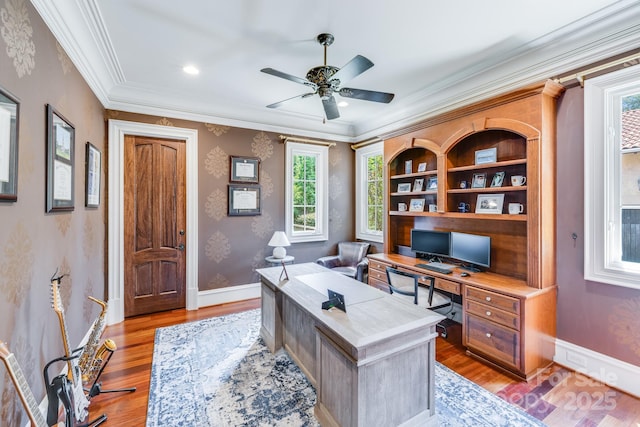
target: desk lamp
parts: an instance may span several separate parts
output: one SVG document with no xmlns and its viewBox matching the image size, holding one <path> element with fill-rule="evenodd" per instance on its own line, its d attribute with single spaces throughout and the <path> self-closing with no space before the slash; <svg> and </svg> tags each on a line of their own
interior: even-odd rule
<svg viewBox="0 0 640 427">
<path fill-rule="evenodd" d="M 273 257 L 277 259 L 283 259 L 286 255 L 286 251 L 285 247 L 291 245 L 284 231 L 275 231 L 270 241 L 269 240 L 268 246 L 274 247 L 273 252 Z"/>
</svg>

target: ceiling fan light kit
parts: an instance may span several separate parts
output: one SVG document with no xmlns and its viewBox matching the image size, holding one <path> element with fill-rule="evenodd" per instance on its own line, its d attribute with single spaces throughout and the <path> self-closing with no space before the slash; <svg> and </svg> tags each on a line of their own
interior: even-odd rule
<svg viewBox="0 0 640 427">
<path fill-rule="evenodd" d="M 262 68 L 262 72 L 308 86 L 314 91 L 268 105 L 267 108 L 278 108 L 287 102 L 295 99 L 304 98 L 317 94 L 322 102 L 327 121 L 340 117 L 334 94 L 335 93 L 343 97 L 382 103 L 390 103 L 395 94 L 359 89 L 341 87 L 341 84 L 359 75 L 374 65 L 370 60 L 358 54 L 342 68 L 327 65 L 327 49 L 335 40 L 333 34 L 323 33 L 317 36 L 318 43 L 324 46 L 324 65 L 312 68 L 307 73 L 305 79 L 270 68 Z"/>
</svg>

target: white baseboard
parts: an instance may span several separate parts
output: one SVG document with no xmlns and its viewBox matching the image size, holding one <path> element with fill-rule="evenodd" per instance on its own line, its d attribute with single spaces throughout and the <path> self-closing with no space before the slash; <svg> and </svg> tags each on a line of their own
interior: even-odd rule
<svg viewBox="0 0 640 427">
<path fill-rule="evenodd" d="M 198 292 L 198 308 L 215 305 L 249 299 L 258 298 L 261 296 L 261 290 L 260 283 L 252 283 L 249 284 L 217 289 L 202 291 Z"/>
<path fill-rule="evenodd" d="M 640 371 L 637 366 L 630 364 L 600 353 L 573 344 L 562 340 L 556 339 L 556 349 L 554 362 L 581 373 L 617 389 L 628 393 L 636 397 L 640 397 Z"/>
</svg>

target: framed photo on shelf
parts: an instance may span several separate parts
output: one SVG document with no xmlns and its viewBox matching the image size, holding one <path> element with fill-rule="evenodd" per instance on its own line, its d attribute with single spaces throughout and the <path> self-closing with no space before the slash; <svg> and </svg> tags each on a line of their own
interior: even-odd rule
<svg viewBox="0 0 640 427">
<path fill-rule="evenodd" d="M 413 192 L 418 192 L 422 191 L 424 183 L 424 178 L 414 179 Z"/>
<path fill-rule="evenodd" d="M 427 163 L 425 162 L 423 162 L 418 164 L 417 172 L 424 172 L 426 171 Z"/>
<path fill-rule="evenodd" d="M 256 157 L 248 157 L 230 156 L 230 182 L 257 183 L 259 182 L 259 171 L 260 159 Z"/>
<path fill-rule="evenodd" d="M 101 168 L 101 153 L 99 149 L 89 142 L 86 143 L 85 164 L 85 207 L 96 208 L 100 205 L 100 190 Z"/>
<path fill-rule="evenodd" d="M 475 173 L 474 175 L 473 173 L 473 178 L 471 188 L 485 188 L 486 184 L 486 173 Z"/>
<path fill-rule="evenodd" d="M 398 186 L 397 192 L 401 192 L 402 193 L 407 192 L 411 192 L 411 183 L 399 183 Z"/>
<path fill-rule="evenodd" d="M 13 202 L 17 201 L 17 184 L 18 178 L 17 174 L 18 162 L 18 144 L 19 114 L 20 104 L 17 98 L 5 91 L 0 86 L 0 202 Z"/>
<path fill-rule="evenodd" d="M 398 211 L 404 212 L 402 211 L 407 211 L 407 207 L 406 203 L 404 203 L 400 202 L 399 204 L 398 202 Z"/>
<path fill-rule="evenodd" d="M 437 189 L 437 177 L 430 177 L 428 181 L 427 188 L 429 190 L 433 190 Z"/>
<path fill-rule="evenodd" d="M 261 206 L 260 199 L 261 189 L 260 185 L 252 185 L 230 184 L 228 186 L 228 216 L 252 216 L 261 215 Z"/>
<path fill-rule="evenodd" d="M 405 174 L 411 174 L 413 169 L 412 168 L 412 160 L 408 160 L 406 161 L 405 162 Z"/>
<path fill-rule="evenodd" d="M 409 211 L 414 212 L 420 212 L 424 211 L 425 201 L 425 199 L 411 199 L 410 202 Z"/>
<path fill-rule="evenodd" d="M 53 108 L 49 103 L 46 107 L 47 115 L 47 141 L 46 184 L 46 212 L 63 211 L 74 211 L 74 161 L 75 129 L 73 125 Z"/>
<path fill-rule="evenodd" d="M 493 163 L 497 161 L 497 147 L 475 151 L 475 164 L 478 165 L 482 164 Z"/>
<path fill-rule="evenodd" d="M 497 172 L 493 177 L 490 187 L 501 187 L 503 184 L 504 179 L 505 175 L 505 172 Z"/>
<path fill-rule="evenodd" d="M 504 199 L 504 194 L 480 194 L 477 198 L 475 213 L 496 214 L 502 214 L 503 205 Z"/>
</svg>

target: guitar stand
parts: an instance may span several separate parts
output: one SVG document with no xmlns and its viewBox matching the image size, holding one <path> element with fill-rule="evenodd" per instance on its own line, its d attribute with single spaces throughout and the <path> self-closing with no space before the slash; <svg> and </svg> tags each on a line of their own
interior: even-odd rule
<svg viewBox="0 0 640 427">
<path fill-rule="evenodd" d="M 54 359 L 46 364 L 43 370 L 43 374 L 46 388 L 49 406 L 47 410 L 47 424 L 58 424 L 53 420 L 57 419 L 59 399 L 65 400 L 60 394 L 63 387 L 61 381 L 63 378 L 66 383 L 66 376 L 63 374 L 59 375 L 51 382 L 49 381 L 48 368 L 54 363 L 64 361 L 66 362 L 77 357 L 77 354 L 69 357 L 64 356 Z M 73 427 L 95 427 L 100 425 L 108 419 L 105 413 L 88 422 L 76 425 Z M 71 412 L 73 409 L 65 406 L 65 426 L 73 426 L 72 416 Z M 68 405 L 70 403 L 67 398 L 64 404 Z M 56 399 L 52 399 L 55 395 Z"/>
<path fill-rule="evenodd" d="M 114 352 L 110 352 L 106 361 L 102 365 L 92 385 L 88 391 L 88 398 L 90 399 L 95 396 L 104 393 L 132 392 L 136 392 L 136 387 L 125 388 L 117 389 L 111 389 L 103 390 L 100 382 L 98 382 L 101 376 L 104 369 L 108 363 Z"/>
</svg>

